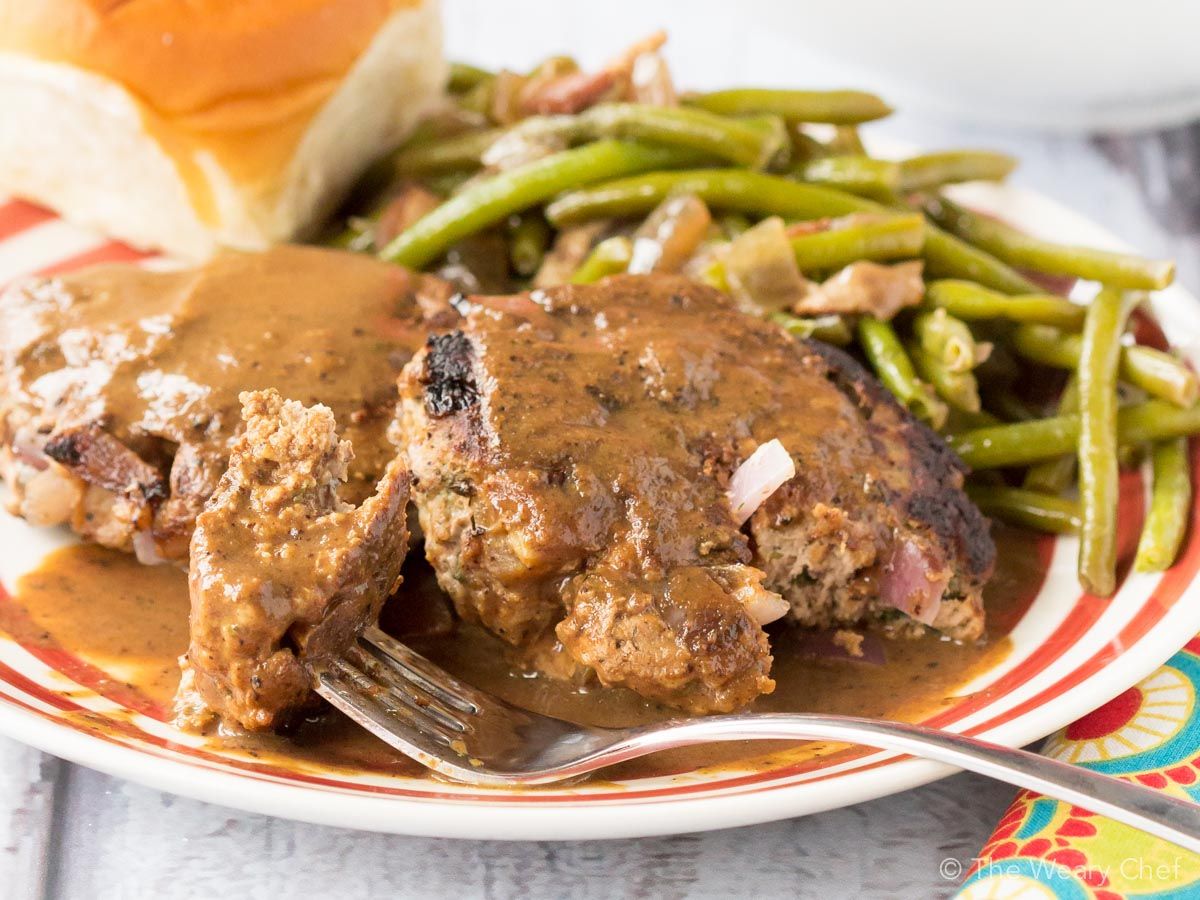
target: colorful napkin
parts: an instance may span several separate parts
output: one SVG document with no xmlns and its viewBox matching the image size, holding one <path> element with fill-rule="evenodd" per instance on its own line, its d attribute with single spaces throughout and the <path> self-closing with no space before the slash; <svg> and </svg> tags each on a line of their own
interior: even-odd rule
<svg viewBox="0 0 1200 900">
<path fill-rule="evenodd" d="M 1200 898 L 1200 856 L 1075 806 L 1025 790 L 1019 794 L 976 859 L 963 866 L 967 874 L 957 896 L 960 900 L 1058 898 L 1062 900 L 1119 900 L 1123 898 Z M 1049 756 L 1134 781 L 1200 803 L 1200 638 L 1195 638 L 1158 671 L 1102 707 L 1049 738 L 1042 751 Z M 943 861 L 943 875 L 954 877 L 959 860 Z"/>
</svg>

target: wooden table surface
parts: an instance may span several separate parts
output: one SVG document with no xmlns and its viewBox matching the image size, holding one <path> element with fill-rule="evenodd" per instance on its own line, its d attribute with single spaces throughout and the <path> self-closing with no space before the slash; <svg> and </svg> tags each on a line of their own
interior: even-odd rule
<svg viewBox="0 0 1200 900">
<path fill-rule="evenodd" d="M 611 842 L 542 843 L 474 842 L 386 836 L 315 826 L 233 811 L 131 785 L 0 738 L 0 897 L 12 900 L 30 898 L 223 897 L 271 900 L 282 897 L 689 897 L 939 897 L 952 895 L 955 883 L 940 874 L 942 860 L 970 861 L 1011 798 L 1013 789 L 971 775 L 958 775 L 915 791 L 808 818 L 719 832 Z M 1044 192 L 1095 219 L 1147 253 L 1178 258 L 1182 283 L 1200 290 L 1200 125 L 1138 136 L 1055 137 L 957 127 L 901 115 L 877 131 L 927 146 L 977 145 L 1009 150 L 1024 160 L 1015 182 Z M 496 63 L 495 43 L 486 43 L 473 12 L 488 6 L 450 0 L 451 48 Z M 578 33 L 570 23 L 559 22 L 536 47 L 554 50 L 561 35 Z"/>
</svg>

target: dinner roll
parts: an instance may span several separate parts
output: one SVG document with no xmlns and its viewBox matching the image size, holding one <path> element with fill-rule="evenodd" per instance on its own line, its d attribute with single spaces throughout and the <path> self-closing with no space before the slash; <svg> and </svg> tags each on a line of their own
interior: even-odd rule
<svg viewBox="0 0 1200 900">
<path fill-rule="evenodd" d="M 445 78 L 438 0 L 0 0 L 0 190 L 49 206 L 67 218 L 143 248 L 155 248 L 189 258 L 204 258 L 220 245 L 254 249 L 305 234 L 335 204 L 364 166 L 397 143 L 440 94 Z"/>
</svg>

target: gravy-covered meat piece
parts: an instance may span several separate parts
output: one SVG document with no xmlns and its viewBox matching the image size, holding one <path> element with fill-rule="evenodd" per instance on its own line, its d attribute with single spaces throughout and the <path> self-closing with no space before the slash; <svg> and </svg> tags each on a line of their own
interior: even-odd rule
<svg viewBox="0 0 1200 900">
<path fill-rule="evenodd" d="M 306 404 L 321 403 L 331 408 L 356 450 L 346 490 L 353 500 L 369 492 L 395 453 L 385 435 L 395 402 L 395 376 L 433 327 L 454 321 L 447 283 L 363 256 L 314 248 L 283 246 L 259 254 L 227 253 L 198 268 L 161 273 L 132 266 L 112 266 L 17 285 L 0 295 L 0 475 L 9 483 L 9 509 L 40 525 L 68 524 L 87 539 L 137 553 L 143 561 L 185 561 L 194 519 L 224 471 L 230 445 L 240 424 L 238 396 L 242 391 L 270 388 Z"/>
<path fill-rule="evenodd" d="M 621 276 L 593 286 L 565 286 L 514 297 L 476 298 L 460 329 L 433 337 L 401 376 L 399 430 L 409 458 L 427 554 L 462 616 L 480 622 L 523 652 L 530 664 L 559 674 L 591 668 L 603 683 L 625 685 L 653 699 L 695 712 L 730 711 L 771 690 L 769 641 L 761 625 L 785 611 L 802 624 L 871 624 L 897 631 L 921 631 L 924 624 L 968 640 L 982 631 L 981 589 L 992 568 L 994 552 L 985 521 L 962 493 L 962 463 L 839 350 L 793 339 L 771 324 L 745 316 L 717 292 L 679 278 Z M 796 473 L 740 527 L 728 493 L 731 476 L 759 446 L 778 438 L 794 461 Z"/>
<path fill-rule="evenodd" d="M 333 413 L 321 405 L 307 408 L 272 391 L 242 394 L 245 429 L 233 446 L 227 471 L 196 521 L 192 542 L 189 581 L 191 604 L 189 653 L 181 660 L 184 676 L 177 701 L 178 722 L 187 728 L 202 728 L 215 718 L 232 727 L 253 731 L 272 729 L 309 699 L 312 685 L 308 664 L 339 653 L 353 642 L 363 626 L 376 620 L 385 599 L 397 588 L 407 545 L 408 472 L 400 459 L 391 461 L 372 495 L 356 508 L 338 497 L 354 454 L 350 442 L 338 440 Z"/>
</svg>

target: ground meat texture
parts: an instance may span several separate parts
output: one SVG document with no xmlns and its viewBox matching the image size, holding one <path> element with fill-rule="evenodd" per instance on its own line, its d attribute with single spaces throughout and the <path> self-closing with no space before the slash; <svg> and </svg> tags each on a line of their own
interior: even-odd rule
<svg viewBox="0 0 1200 900">
<path fill-rule="evenodd" d="M 994 551 L 985 522 L 961 491 L 963 467 L 941 441 L 905 412 L 850 358 L 831 348 L 797 340 L 734 309 L 725 296 L 680 278 L 620 276 L 593 286 L 564 286 L 512 297 L 473 298 L 462 326 L 429 342 L 403 373 L 397 432 L 409 458 L 427 554 L 462 617 L 480 622 L 538 663 L 552 642 L 581 668 L 661 702 L 695 712 L 730 711 L 771 690 L 769 639 L 752 613 L 786 597 L 794 619 L 805 624 L 869 625 L 915 633 L 930 625 L 967 639 L 982 633 L 981 587 L 991 572 Z M 798 473 L 739 528 L 726 493 L 731 474 L 759 445 L 777 437 L 792 456 Z"/>
<path fill-rule="evenodd" d="M 0 293 L 0 475 L 8 484 L 9 510 L 41 525 L 68 524 L 87 539 L 137 553 L 144 562 L 186 562 L 194 520 L 220 479 L 240 423 L 239 393 L 268 387 L 306 404 L 322 403 L 331 409 L 356 450 L 345 489 L 350 500 L 367 496 L 395 453 L 387 435 L 396 398 L 395 376 L 430 331 L 455 321 L 447 283 L 357 254 L 283 245 L 262 253 L 224 253 L 201 267 L 165 272 L 125 265 L 100 267 L 61 277 L 29 280 Z"/>
<path fill-rule="evenodd" d="M 406 516 L 408 473 L 401 459 L 393 460 L 371 496 L 356 508 L 338 497 L 354 452 L 348 442 L 338 440 L 331 410 L 283 400 L 274 390 L 243 394 L 245 428 L 234 445 L 227 471 L 198 518 L 191 543 L 190 592 L 190 647 L 182 661 L 184 676 L 177 701 L 178 723 L 199 730 L 218 719 L 230 728 L 257 731 L 275 728 L 311 697 L 310 664 L 344 651 L 365 624 L 375 622 L 384 601 L 397 587 L 407 546 Z"/>
</svg>

